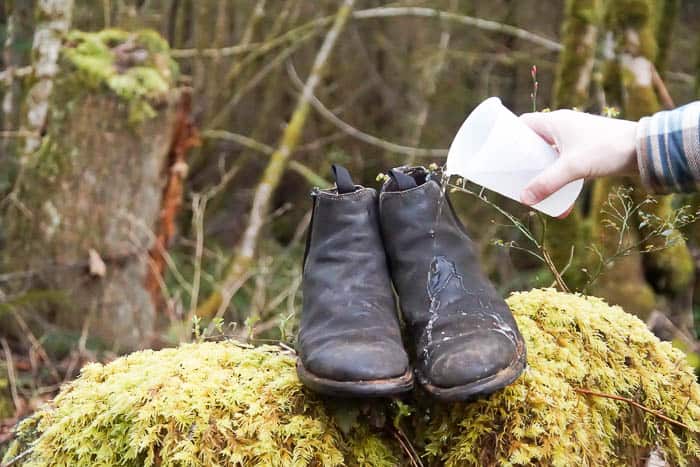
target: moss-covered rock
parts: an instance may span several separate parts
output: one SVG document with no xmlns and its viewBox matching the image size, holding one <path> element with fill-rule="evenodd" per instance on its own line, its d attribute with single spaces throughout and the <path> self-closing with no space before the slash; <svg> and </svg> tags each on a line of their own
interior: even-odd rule
<svg viewBox="0 0 700 467">
<path fill-rule="evenodd" d="M 529 367 L 515 383 L 492 396 L 469 403 L 438 404 L 418 392 L 409 406 L 397 403 L 324 401 L 302 387 L 296 377 L 293 356 L 275 347 L 249 348 L 233 342 L 190 344 L 172 350 L 138 352 L 106 365 L 94 364 L 85 367 L 79 379 L 66 386 L 53 403 L 20 424 L 17 441 L 5 459 L 10 459 L 31 443 L 34 451 L 19 464 L 27 466 L 150 465 L 261 465 L 270 466 L 355 465 L 378 466 L 411 465 L 399 445 L 392 420 L 399 425 L 427 465 L 637 465 L 657 445 L 673 465 L 689 465 L 700 457 L 700 388 L 682 353 L 654 337 L 640 320 L 617 307 L 609 307 L 601 299 L 558 293 L 550 289 L 513 294 L 508 300 L 528 345 Z M 625 397 L 688 426 L 684 429 L 622 401 L 580 393 L 580 388 Z"/>
</svg>

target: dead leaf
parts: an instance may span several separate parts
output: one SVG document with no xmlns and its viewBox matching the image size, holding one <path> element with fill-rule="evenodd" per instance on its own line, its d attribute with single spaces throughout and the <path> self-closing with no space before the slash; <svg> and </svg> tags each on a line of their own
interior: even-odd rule
<svg viewBox="0 0 700 467">
<path fill-rule="evenodd" d="M 103 260 L 99 254 L 96 250 L 91 248 L 88 253 L 89 253 L 89 272 L 91 276 L 100 277 L 104 277 L 106 274 L 106 265 Z"/>
</svg>

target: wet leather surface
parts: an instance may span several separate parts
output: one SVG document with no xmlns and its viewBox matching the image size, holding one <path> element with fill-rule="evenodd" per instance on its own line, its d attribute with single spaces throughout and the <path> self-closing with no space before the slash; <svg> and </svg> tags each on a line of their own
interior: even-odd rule
<svg viewBox="0 0 700 467">
<path fill-rule="evenodd" d="M 441 387 L 451 387 L 467 384 L 493 375 L 505 368 L 516 358 L 516 340 L 522 340 L 512 315 L 505 302 L 481 271 L 473 244 L 446 201 L 438 217 L 441 189 L 437 182 L 429 180 L 418 187 L 403 191 L 385 191 L 391 186 L 386 184 L 380 195 L 380 211 L 381 225 L 393 280 L 399 296 L 401 310 L 410 330 L 415 346 L 416 367 L 422 382 Z"/>
</svg>

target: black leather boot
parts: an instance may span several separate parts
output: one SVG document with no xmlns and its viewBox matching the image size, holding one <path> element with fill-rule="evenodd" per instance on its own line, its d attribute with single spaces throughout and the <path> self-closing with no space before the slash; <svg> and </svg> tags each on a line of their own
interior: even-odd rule
<svg viewBox="0 0 700 467">
<path fill-rule="evenodd" d="M 346 169 L 336 165 L 332 168 L 336 181 L 336 189 L 313 191 L 313 212 L 303 267 L 303 306 L 297 344 L 298 355 L 297 372 L 301 381 L 312 390 L 329 395 L 351 397 L 386 396 L 411 390 L 413 386 L 413 377 L 402 341 L 400 327 L 379 226 L 376 190 L 354 185 Z"/>
<path fill-rule="evenodd" d="M 398 293 L 400 307 L 411 333 L 416 350 L 414 367 L 419 381 L 429 393 L 443 400 L 466 400 L 478 395 L 490 394 L 513 382 L 522 372 L 526 364 L 526 351 L 523 339 L 506 303 L 481 271 L 473 244 L 447 198 L 441 203 L 441 186 L 424 168 L 394 168 L 380 193 L 380 221 L 394 285 Z"/>
</svg>

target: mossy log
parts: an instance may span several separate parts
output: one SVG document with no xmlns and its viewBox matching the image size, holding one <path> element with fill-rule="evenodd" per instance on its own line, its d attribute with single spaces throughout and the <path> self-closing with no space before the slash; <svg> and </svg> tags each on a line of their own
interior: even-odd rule
<svg viewBox="0 0 700 467">
<path fill-rule="evenodd" d="M 419 391 L 403 401 L 344 401 L 320 398 L 303 387 L 296 377 L 294 355 L 272 345 L 255 348 L 231 342 L 186 344 L 174 349 L 138 352 L 105 365 L 91 364 L 83 369 L 80 378 L 64 387 L 54 401 L 18 425 L 16 441 L 5 456 L 6 462 L 25 452 L 17 466 L 159 465 L 164 466 L 381 466 L 414 465 L 409 456 L 419 455 L 425 465 L 444 466 L 537 465 L 643 465 L 650 451 L 658 448 L 671 465 L 700 465 L 700 387 L 682 352 L 657 339 L 639 319 L 596 298 L 560 293 L 549 289 L 513 294 L 508 300 L 528 346 L 528 368 L 514 384 L 488 397 L 466 403 L 438 404 Z"/>
<path fill-rule="evenodd" d="M 176 68 L 168 54 L 168 45 L 154 32 L 129 33 L 113 29 L 95 33 L 70 32 L 64 44 L 50 102 L 49 122 L 39 150 L 29 156 L 17 189 L 17 199 L 4 221 L 6 241 L 2 259 L 4 271 L 26 271 L 32 278 L 30 288 L 55 290 L 61 296 L 44 307 L 45 318 L 63 328 L 80 332 L 87 319 L 89 335 L 100 337 L 117 351 L 147 346 L 154 319 L 154 307 L 144 286 L 149 249 L 160 208 L 163 185 L 167 177 L 166 165 L 180 91 L 174 87 Z"/>
</svg>

